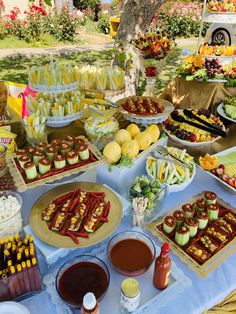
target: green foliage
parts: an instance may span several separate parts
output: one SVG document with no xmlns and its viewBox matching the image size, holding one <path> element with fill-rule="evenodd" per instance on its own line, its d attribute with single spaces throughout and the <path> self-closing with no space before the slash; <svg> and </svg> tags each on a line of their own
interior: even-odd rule
<svg viewBox="0 0 236 314">
<path fill-rule="evenodd" d="M 102 12 L 101 11 L 98 15 L 98 21 L 97 25 L 99 30 L 104 33 L 107 34 L 109 31 L 109 22 L 110 16 L 109 14 L 105 14 Z"/>
<path fill-rule="evenodd" d="M 79 9 L 81 10 L 86 9 L 89 7 L 94 8 L 98 5 L 102 4 L 101 3 L 101 0 L 75 0 L 74 2 L 74 6 Z"/>
<path fill-rule="evenodd" d="M 7 35 L 8 34 L 7 29 L 2 21 L 0 21 L 0 40 L 4 39 Z"/>
<path fill-rule="evenodd" d="M 70 13 L 69 8 L 68 6 L 64 6 L 61 11 L 60 15 L 55 15 L 54 28 L 53 32 L 52 32 L 56 39 L 60 41 L 67 42 L 73 42 L 74 40 L 75 34 L 78 26 L 77 21 Z"/>
</svg>

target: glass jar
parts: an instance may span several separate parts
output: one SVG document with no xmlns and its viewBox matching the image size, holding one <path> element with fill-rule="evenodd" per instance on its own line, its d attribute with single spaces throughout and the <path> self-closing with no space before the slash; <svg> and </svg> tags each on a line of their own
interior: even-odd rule
<svg viewBox="0 0 236 314">
<path fill-rule="evenodd" d="M 122 282 L 121 287 L 121 288 L 120 309 L 121 313 L 130 313 L 134 311 L 139 307 L 140 301 L 140 288 L 139 284 L 137 280 L 133 278 L 127 278 Z"/>
<path fill-rule="evenodd" d="M 46 121 L 42 122 L 44 123 L 34 124 L 28 124 L 27 121 L 22 120 L 22 124 L 24 127 L 26 134 L 26 139 L 30 146 L 34 146 L 38 144 L 40 141 L 44 141 L 47 142 L 46 125 Z"/>
<path fill-rule="evenodd" d="M 2 238 L 6 236 L 13 235 L 20 232 L 21 231 L 23 227 L 23 223 L 21 211 L 22 207 L 22 199 L 20 195 L 19 194 L 12 191 L 1 191 L 0 193 L 0 204 L 2 204 L 1 201 L 5 201 L 9 203 L 10 202 L 9 198 L 13 197 L 18 201 L 19 205 L 17 208 L 16 206 L 14 211 L 11 210 L 11 214 L 7 217 L 6 211 L 1 205 L 0 216 L 0 238 Z"/>
<path fill-rule="evenodd" d="M 8 171 L 6 163 L 6 158 L 7 148 L 4 144 L 0 144 L 0 177 L 4 176 L 7 172 Z"/>
</svg>

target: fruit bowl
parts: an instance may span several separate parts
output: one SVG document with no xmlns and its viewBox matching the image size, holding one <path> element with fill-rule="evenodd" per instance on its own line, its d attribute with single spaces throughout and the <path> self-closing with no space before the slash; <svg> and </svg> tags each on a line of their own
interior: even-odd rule
<svg viewBox="0 0 236 314">
<path fill-rule="evenodd" d="M 134 231 L 126 231 L 117 234 L 112 238 L 108 244 L 107 251 L 108 257 L 112 265 L 118 272 L 127 276 L 137 276 L 145 273 L 151 266 L 154 260 L 155 260 L 156 252 L 155 244 L 153 242 L 146 234 L 140 232 Z"/>
<path fill-rule="evenodd" d="M 171 114 L 167 120 L 163 122 L 163 129 L 172 140 L 187 146 L 191 146 L 208 145 L 220 139 L 220 136 L 214 135 L 209 132 L 203 130 L 196 127 L 183 122 L 178 122 L 172 119 Z M 214 124 L 221 128 L 225 132 L 225 127 L 219 118 L 213 115 L 206 109 L 201 109 L 197 110 L 191 109 L 191 112 L 203 120 L 209 123 Z M 194 119 L 189 118 L 184 115 L 183 110 L 176 110 L 177 114 L 189 121 L 191 121 L 200 125 L 202 123 Z"/>
<path fill-rule="evenodd" d="M 155 179 L 160 180 L 161 183 L 167 185 L 167 192 L 170 193 L 182 191 L 190 185 L 194 178 L 196 173 L 196 167 L 192 157 L 186 153 L 186 150 L 182 150 L 171 147 L 166 148 L 174 155 L 179 158 L 183 161 L 188 163 L 191 166 L 190 169 L 180 166 L 176 165 L 173 163 L 164 161 L 164 160 L 154 158 L 151 156 L 147 156 L 146 167 L 146 171 L 150 179 Z M 173 170 L 177 174 L 173 175 Z M 154 177 L 154 171 L 157 174 Z M 152 170 L 155 168 L 156 166 L 156 170 Z M 159 177 L 157 178 L 158 173 Z M 171 178 L 172 175 L 172 179 Z"/>
</svg>

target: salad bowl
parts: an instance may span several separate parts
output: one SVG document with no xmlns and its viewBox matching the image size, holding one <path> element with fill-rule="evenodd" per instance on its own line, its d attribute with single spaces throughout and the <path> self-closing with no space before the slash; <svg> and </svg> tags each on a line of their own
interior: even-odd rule
<svg viewBox="0 0 236 314">
<path fill-rule="evenodd" d="M 167 185 L 167 192 L 169 193 L 182 191 L 190 185 L 194 178 L 196 173 L 196 167 L 193 159 L 190 155 L 186 153 L 186 150 L 181 150 L 176 148 L 170 147 L 166 147 L 173 155 L 177 157 L 181 160 L 189 165 L 189 168 L 182 166 L 176 165 L 173 158 L 173 162 L 164 160 L 160 158 L 156 158 L 151 155 L 147 156 L 146 167 L 146 171 L 150 179 L 154 179 L 158 180 L 163 184 Z M 168 158 L 172 159 L 169 155 Z"/>
</svg>

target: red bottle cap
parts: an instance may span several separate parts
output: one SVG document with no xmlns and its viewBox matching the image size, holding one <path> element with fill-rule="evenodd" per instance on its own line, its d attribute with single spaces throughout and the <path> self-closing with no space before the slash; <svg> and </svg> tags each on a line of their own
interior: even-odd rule
<svg viewBox="0 0 236 314">
<path fill-rule="evenodd" d="M 168 253 L 170 249 L 169 244 L 170 243 L 165 242 L 162 246 L 162 251 Z"/>
</svg>

